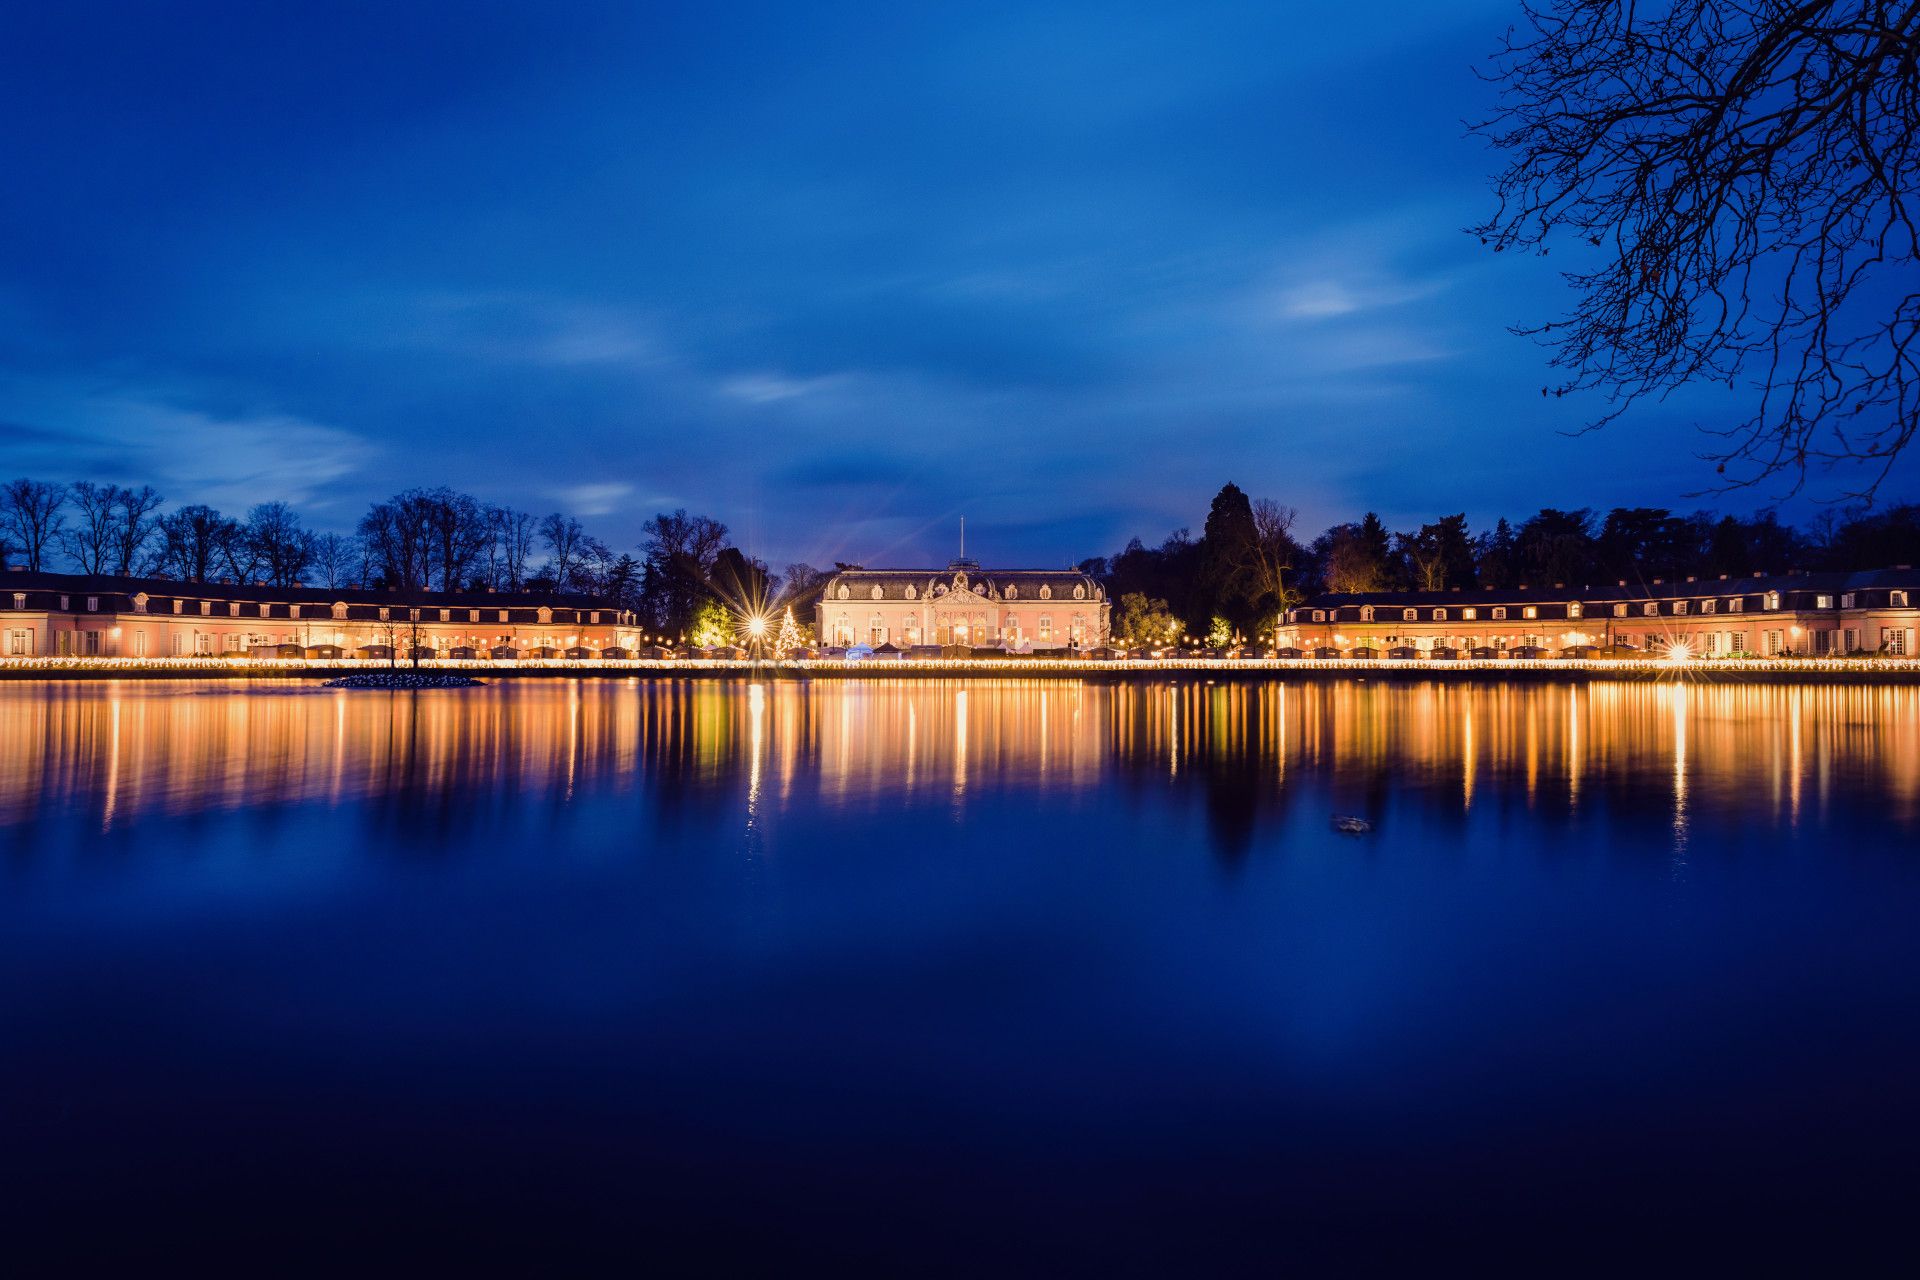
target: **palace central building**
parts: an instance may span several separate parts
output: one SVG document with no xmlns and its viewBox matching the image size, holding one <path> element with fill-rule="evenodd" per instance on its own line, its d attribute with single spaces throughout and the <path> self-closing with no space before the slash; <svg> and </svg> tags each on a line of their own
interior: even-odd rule
<svg viewBox="0 0 1920 1280">
<path fill-rule="evenodd" d="M 1100 582 L 1076 570 L 984 570 L 975 562 L 961 557 L 943 569 L 847 570 L 829 577 L 816 610 L 816 633 L 827 647 L 889 644 L 901 649 L 924 645 L 963 646 L 1021 652 L 1093 648 L 1108 641 L 1110 606 Z"/>
</svg>

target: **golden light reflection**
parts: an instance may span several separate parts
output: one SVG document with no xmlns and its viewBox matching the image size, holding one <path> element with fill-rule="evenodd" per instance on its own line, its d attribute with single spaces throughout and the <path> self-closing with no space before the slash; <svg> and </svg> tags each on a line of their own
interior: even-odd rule
<svg viewBox="0 0 1920 1280">
<path fill-rule="evenodd" d="M 30 821 L 48 805 L 78 806 L 114 830 L 147 817 L 289 802 L 337 805 L 376 795 L 576 796 L 643 787 L 704 788 L 764 814 L 796 799 L 870 805 L 941 798 L 961 808 L 999 784 L 1034 786 L 1063 797 L 1107 785 L 1116 770 L 1150 770 L 1160 786 L 1184 786 L 1228 772 L 1276 793 L 1318 777 L 1367 777 L 1445 797 L 1463 813 L 1487 798 L 1586 806 L 1611 795 L 1670 806 L 1675 840 L 1683 842 L 1704 798 L 1795 823 L 1867 785 L 1890 820 L 1911 821 L 1920 810 L 1920 690 L 1910 688 L 1603 682 L 1580 686 L 1176 681 L 1114 684 L 1069 680 L 765 682 L 591 680 L 501 681 L 480 690 L 412 694 L 327 690 L 296 682 L 23 682 L 0 685 L 0 825 Z"/>
</svg>

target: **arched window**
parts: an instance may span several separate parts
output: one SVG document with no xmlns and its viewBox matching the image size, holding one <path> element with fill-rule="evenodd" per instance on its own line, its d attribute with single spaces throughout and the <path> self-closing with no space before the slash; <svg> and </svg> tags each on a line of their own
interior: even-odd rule
<svg viewBox="0 0 1920 1280">
<path fill-rule="evenodd" d="M 1583 607 L 1581 603 L 1577 602 L 1571 602 L 1568 606 L 1568 618 L 1577 618 L 1583 617 Z"/>
<path fill-rule="evenodd" d="M 1768 591 L 1765 596 L 1765 602 L 1764 607 L 1768 610 L 1778 610 L 1781 606 L 1781 597 L 1779 591 Z"/>
<path fill-rule="evenodd" d="M 880 585 L 876 584 L 870 589 L 870 598 L 877 601 L 883 598 L 883 590 Z"/>
<path fill-rule="evenodd" d="M 838 647 L 850 647 L 854 641 L 852 624 L 847 614 L 843 613 L 836 618 L 833 633 L 833 643 Z"/>
<path fill-rule="evenodd" d="M 1006 599 L 1010 600 L 1017 599 L 1018 593 L 1017 586 L 1010 584 L 1005 590 L 1004 595 Z"/>
<path fill-rule="evenodd" d="M 1084 584 L 1076 584 L 1073 593 L 1075 600 L 1085 599 L 1085 591 Z"/>
</svg>

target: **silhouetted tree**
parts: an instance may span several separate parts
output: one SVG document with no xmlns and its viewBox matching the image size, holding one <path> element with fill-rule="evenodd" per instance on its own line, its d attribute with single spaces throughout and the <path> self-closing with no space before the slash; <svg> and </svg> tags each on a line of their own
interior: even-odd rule
<svg viewBox="0 0 1920 1280">
<path fill-rule="evenodd" d="M 1502 103 L 1478 131 L 1508 157 L 1495 183 L 1500 208 L 1475 231 L 1497 251 L 1573 243 L 1575 307 L 1566 320 L 1518 329 L 1547 345 L 1564 378 L 1542 394 L 1597 390 L 1611 402 L 1596 424 L 1694 381 L 1751 384 L 1754 397 L 1713 454 L 1732 484 L 1750 484 L 1782 472 L 1802 484 L 1809 464 L 1863 463 L 1862 493 L 1872 493 L 1920 425 L 1920 294 L 1914 284 L 1920 249 L 1911 203 L 1920 187 L 1920 6 L 1883 0 L 1748 3 L 1679 0 L 1655 7 L 1602 0 L 1523 2 L 1524 27 L 1509 34 L 1491 60 Z"/>
</svg>

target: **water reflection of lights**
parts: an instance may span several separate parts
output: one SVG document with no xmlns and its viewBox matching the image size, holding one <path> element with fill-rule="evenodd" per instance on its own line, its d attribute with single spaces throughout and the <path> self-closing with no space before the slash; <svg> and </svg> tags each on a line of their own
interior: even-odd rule
<svg viewBox="0 0 1920 1280">
<path fill-rule="evenodd" d="M 1648 753 L 1658 743 L 1677 843 L 1685 840 L 1701 796 L 1733 797 L 1793 820 L 1824 814 L 1836 778 L 1870 777 L 1892 821 L 1920 811 L 1920 688 L 1830 686 L 1716 686 L 1605 682 L 1569 689 L 1561 685 L 1107 684 L 1038 679 L 962 683 L 906 679 L 841 682 L 504 682 L 479 690 L 393 697 L 280 686 L 151 683 L 0 685 L 0 823 L 22 820 L 52 799 L 83 796 L 96 822 L 118 831 L 143 816 L 301 799 L 340 804 L 381 792 L 524 790 L 564 797 L 675 780 L 741 787 L 755 823 L 796 790 L 860 804 L 903 794 L 971 799 L 981 784 L 1014 776 L 1058 794 L 1099 786 L 1117 764 L 1150 762 L 1162 786 L 1204 781 L 1223 762 L 1257 766 L 1237 773 L 1276 790 L 1297 773 L 1381 774 L 1445 790 L 1463 812 L 1510 788 L 1586 807 L 1630 781 L 1645 786 Z"/>
</svg>

